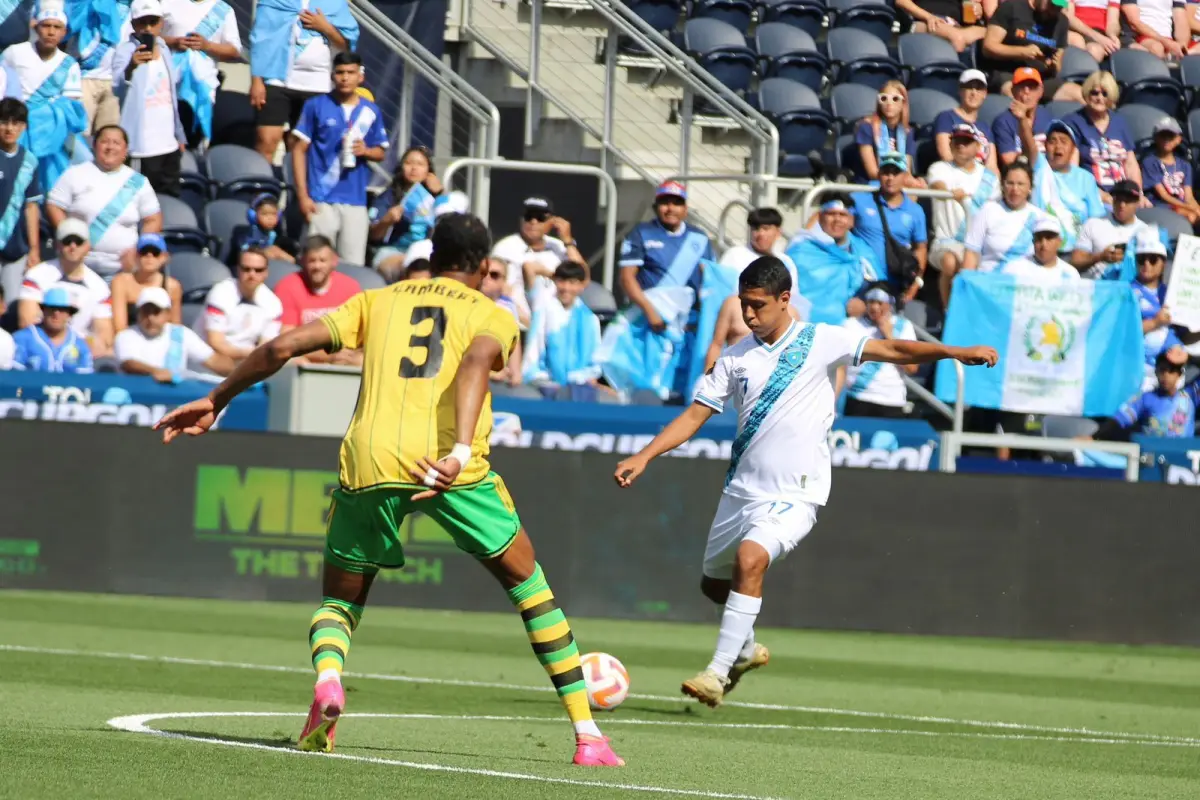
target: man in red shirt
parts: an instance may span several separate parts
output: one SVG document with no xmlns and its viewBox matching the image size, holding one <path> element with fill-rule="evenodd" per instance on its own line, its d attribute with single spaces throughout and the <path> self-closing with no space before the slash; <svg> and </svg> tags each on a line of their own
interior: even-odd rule
<svg viewBox="0 0 1200 800">
<path fill-rule="evenodd" d="M 330 239 L 320 235 L 312 235 L 305 241 L 300 259 L 301 271 L 286 277 L 277 284 L 274 290 L 282 305 L 281 331 L 285 332 L 319 318 L 339 307 L 362 290 L 358 282 L 349 276 L 336 271 L 338 258 Z M 330 363 L 362 365 L 362 351 L 341 351 L 332 355 L 318 351 L 299 360 L 308 363 Z"/>
</svg>

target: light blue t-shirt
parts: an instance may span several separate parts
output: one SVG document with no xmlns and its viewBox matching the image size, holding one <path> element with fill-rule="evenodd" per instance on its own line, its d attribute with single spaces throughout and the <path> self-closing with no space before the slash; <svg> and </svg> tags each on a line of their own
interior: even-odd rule
<svg viewBox="0 0 1200 800">
<path fill-rule="evenodd" d="M 1103 217 L 1107 213 L 1100 195 L 1098 185 L 1089 171 L 1071 165 L 1065 173 L 1053 171 L 1044 154 L 1040 154 L 1036 165 L 1031 203 L 1059 221 L 1063 231 L 1062 251 L 1070 251 L 1074 249 L 1079 230 L 1088 219 Z"/>
<path fill-rule="evenodd" d="M 902 195 L 904 201 L 898 206 L 893 208 L 884 201 L 880 203 L 885 211 L 891 236 L 904 248 L 910 248 L 914 245 L 927 243 L 927 226 L 925 212 L 919 204 L 906 195 Z M 887 265 L 884 231 L 874 193 L 859 192 L 852 195 L 855 203 L 855 220 L 853 231 L 871 247 L 879 264 Z M 797 262 L 799 269 L 804 268 Z"/>
</svg>

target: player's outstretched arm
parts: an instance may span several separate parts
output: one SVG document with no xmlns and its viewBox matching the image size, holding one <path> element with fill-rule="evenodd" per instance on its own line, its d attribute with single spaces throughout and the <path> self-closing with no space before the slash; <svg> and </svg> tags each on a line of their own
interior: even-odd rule
<svg viewBox="0 0 1200 800">
<path fill-rule="evenodd" d="M 154 430 L 162 430 L 164 443 L 169 443 L 182 433 L 192 436 L 201 435 L 209 430 L 225 407 L 241 392 L 276 373 L 292 358 L 328 348 L 334 343 L 327 325 L 319 319 L 288 331 L 256 348 L 208 396 L 182 406 L 167 414 L 155 424 Z"/>
<path fill-rule="evenodd" d="M 954 359 L 968 365 L 985 365 L 991 368 L 998 362 L 998 354 L 994 348 L 985 346 L 957 347 L 936 343 L 891 339 L 870 339 L 865 343 L 862 355 L 862 361 L 875 361 L 899 364 L 918 364 L 932 362 L 944 359 Z"/>
<path fill-rule="evenodd" d="M 499 340 L 491 336 L 477 336 L 470 344 L 460 363 L 455 376 L 455 397 L 456 443 L 450 454 L 434 462 L 427 457 L 418 458 L 416 469 L 412 470 L 413 477 L 431 488 L 412 497 L 414 501 L 431 497 L 449 488 L 470 458 L 476 427 L 488 392 L 491 371 L 501 360 L 502 346 Z"/>
<path fill-rule="evenodd" d="M 681 445 L 692 437 L 714 413 L 714 409 L 699 402 L 693 404 L 664 428 L 659 434 L 638 453 L 620 462 L 615 470 L 614 477 L 618 485 L 623 488 L 629 487 L 646 468 L 651 460 Z"/>
</svg>

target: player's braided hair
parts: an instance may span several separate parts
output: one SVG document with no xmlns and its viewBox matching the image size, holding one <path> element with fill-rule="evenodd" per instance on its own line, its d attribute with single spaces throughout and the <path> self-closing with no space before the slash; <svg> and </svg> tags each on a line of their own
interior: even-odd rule
<svg viewBox="0 0 1200 800">
<path fill-rule="evenodd" d="M 437 223 L 431 235 L 432 253 L 430 258 L 431 272 L 436 275 L 446 272 L 458 272 L 475 273 L 491 251 L 491 238 L 487 228 L 479 218 L 469 214 L 452 213 L 444 215 Z"/>
</svg>

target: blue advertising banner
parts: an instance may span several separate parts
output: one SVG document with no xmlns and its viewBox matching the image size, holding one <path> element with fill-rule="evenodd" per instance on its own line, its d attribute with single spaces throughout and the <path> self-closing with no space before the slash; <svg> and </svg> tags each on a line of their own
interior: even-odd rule
<svg viewBox="0 0 1200 800">
<path fill-rule="evenodd" d="M 171 409 L 207 394 L 212 388 L 212 384 L 188 380 L 177 384 L 161 384 L 149 377 L 104 373 L 82 375 L 13 370 L 0 372 L 0 419 L 17 419 L 139 426 L 148 428 Z M 236 398 L 218 420 L 217 427 L 232 430 L 263 431 L 267 429 L 267 396 L 263 386 L 255 386 Z"/>
<path fill-rule="evenodd" d="M 1139 476 L 1139 481 L 1151 481 L 1179 485 L 1200 485 L 1200 438 L 1176 438 L 1136 435 L 1131 439 L 1142 447 L 1143 463 Z"/>
<path fill-rule="evenodd" d="M 552 402 L 503 397 L 493 397 L 495 423 L 491 444 L 518 448 L 573 451 L 591 450 L 625 456 L 638 451 L 683 410 L 679 407 L 627 406 L 577 402 Z M 924 420 L 893 420 L 850 417 L 838 417 L 828 438 L 834 466 L 861 467 L 923 471 L 937 468 L 938 433 Z M 737 415 L 730 411 L 712 418 L 692 440 L 671 453 L 681 457 L 728 459 L 737 428 Z"/>
</svg>

